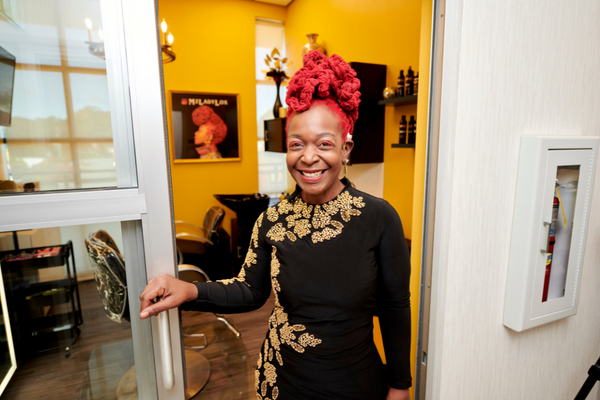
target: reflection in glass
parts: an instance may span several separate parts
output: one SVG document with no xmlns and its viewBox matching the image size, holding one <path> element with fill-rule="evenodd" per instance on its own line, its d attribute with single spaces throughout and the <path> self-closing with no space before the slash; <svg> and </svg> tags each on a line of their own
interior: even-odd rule
<svg viewBox="0 0 600 400">
<path fill-rule="evenodd" d="M 123 119 L 122 109 L 116 118 L 111 106 L 109 92 L 113 89 L 115 98 L 119 98 L 117 85 L 109 87 L 105 60 L 89 52 L 88 41 L 103 42 L 105 37 L 98 32 L 105 27 L 101 18 L 100 3 L 65 0 L 42 1 L 36 0 L 22 0 L 3 10 L 11 19 L 0 21 L 1 46 L 16 58 L 16 64 L 12 110 L 12 123 L 10 127 L 0 127 L 0 139 L 7 138 L 0 149 L 0 181 L 11 181 L 19 186 L 16 190 L 4 191 L 0 185 L 0 195 L 25 191 L 26 186 L 38 191 L 109 187 L 117 187 L 117 167 L 114 148 L 112 122 L 122 129 L 121 135 L 129 133 L 117 119 Z M 126 149 L 117 149 L 117 160 L 132 158 Z M 85 20 L 93 21 L 93 29 L 88 31 Z M 124 161 L 122 168 L 133 168 L 133 164 Z M 123 170 L 121 177 L 136 175 Z M 136 185 L 125 180 L 120 185 Z M 127 142 L 119 137 L 120 143 Z"/>
<path fill-rule="evenodd" d="M 95 138 L 105 138 L 110 139 L 112 145 L 112 133 L 108 87 L 107 79 L 106 75 L 98 75 L 75 73 L 70 73 L 70 81 L 74 115 L 74 133 L 76 137 Z"/>
<path fill-rule="evenodd" d="M 45 139 L 68 138 L 67 112 L 62 74 L 58 72 L 19 69 L 19 59 L 17 58 L 17 70 L 15 74 L 14 91 L 11 127 L 5 128 L 7 139 Z"/>
<path fill-rule="evenodd" d="M 546 273 L 543 296 L 542 301 L 552 300 L 564 297 L 571 245 L 571 239 L 573 230 L 577 192 L 580 169 L 580 165 L 573 165 L 569 166 L 559 166 L 557 170 L 552 223 L 550 233 L 549 253 L 547 258 Z"/>
<path fill-rule="evenodd" d="M 6 386 L 15 372 L 17 364 L 14 349 L 14 345 L 12 339 L 10 321 L 7 312 L 7 306 L 2 275 L 0 273 L 0 300 L 1 304 L 0 311 L 0 397 L 2 394 Z"/>
<path fill-rule="evenodd" d="M 74 189 L 76 185 L 72 159 L 71 144 L 67 143 L 54 143 L 47 141 L 32 141 L 29 143 L 15 143 L 8 145 L 8 151 L 11 170 L 13 177 L 17 177 L 23 182 L 39 182 L 43 184 L 42 190 L 55 190 Z"/>
<path fill-rule="evenodd" d="M 119 223 L 107 223 L 55 228 L 46 228 L 17 232 L 19 250 L 15 250 L 12 232 L 0 233 L 0 257 L 7 296 L 8 313 L 11 323 L 16 355 L 19 366 L 4 392 L 1 399 L 22 399 L 53 398 L 76 399 L 119 399 L 118 388 L 128 382 L 134 362 L 131 323 L 126 318 L 117 323 L 108 319 L 103 303 L 105 293 L 99 293 L 94 277 L 95 271 L 83 241 L 90 233 L 102 229 L 112 237 L 116 247 L 122 249 L 122 235 Z M 36 253 L 45 257 L 35 257 Z M 0 338 L 0 349 L 3 343 Z"/>
</svg>

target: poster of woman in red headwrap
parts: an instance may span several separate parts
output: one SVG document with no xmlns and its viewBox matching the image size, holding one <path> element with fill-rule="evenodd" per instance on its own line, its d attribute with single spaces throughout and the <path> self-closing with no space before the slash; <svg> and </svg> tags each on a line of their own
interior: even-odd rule
<svg viewBox="0 0 600 400">
<path fill-rule="evenodd" d="M 240 161 L 239 144 L 238 94 L 199 93 L 189 92 L 177 92 L 171 91 L 171 120 L 172 144 L 174 155 L 174 162 L 207 161 Z"/>
</svg>

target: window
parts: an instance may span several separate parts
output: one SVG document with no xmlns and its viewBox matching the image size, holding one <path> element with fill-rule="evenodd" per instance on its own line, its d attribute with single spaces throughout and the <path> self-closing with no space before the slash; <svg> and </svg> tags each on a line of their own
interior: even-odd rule
<svg viewBox="0 0 600 400">
<path fill-rule="evenodd" d="M 256 20 L 256 45 L 255 50 L 257 123 L 259 178 L 259 191 L 274 196 L 286 191 L 288 174 L 285 162 L 285 154 L 265 151 L 264 138 L 264 120 L 274 119 L 273 108 L 276 97 L 276 87 L 274 82 L 266 80 L 264 74 L 261 70 L 267 70 L 264 59 L 275 47 L 279 50 L 282 57 L 285 57 L 285 51 L 284 28 L 282 22 L 260 20 Z M 285 104 L 286 86 L 280 86 L 280 97 L 283 104 Z"/>
<path fill-rule="evenodd" d="M 37 10 L 32 7 L 20 9 L 20 20 L 18 24 L 0 20 L 0 34 L 3 38 L 2 47 L 16 58 L 11 127 L 0 127 L 0 141 L 3 145 L 0 151 L 0 180 L 12 180 L 22 187 L 28 184 L 38 190 L 55 190 L 109 187 L 117 187 L 117 176 L 105 60 L 89 53 L 87 41 L 102 42 L 99 25 L 89 32 L 86 28 L 85 16 L 97 24 L 101 23 L 99 7 L 85 15 L 78 13 L 57 15 L 53 3 L 43 3 L 42 10 Z"/>
</svg>

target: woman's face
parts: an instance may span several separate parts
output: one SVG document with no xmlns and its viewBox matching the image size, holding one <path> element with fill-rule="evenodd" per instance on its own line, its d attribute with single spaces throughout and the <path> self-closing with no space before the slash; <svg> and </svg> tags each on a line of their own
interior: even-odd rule
<svg viewBox="0 0 600 400">
<path fill-rule="evenodd" d="M 214 126 L 212 123 L 208 123 L 201 125 L 194 135 L 194 143 L 197 145 L 203 145 L 207 142 L 209 143 L 213 140 Z"/>
<path fill-rule="evenodd" d="M 342 134 L 337 117 L 327 108 L 323 106 L 316 106 L 304 112 L 294 115 L 289 123 L 287 141 L 288 149 L 286 161 L 289 172 L 302 190 L 302 197 L 307 203 L 320 204 L 332 200 L 341 192 L 343 185 L 339 179 L 343 160 L 347 159 L 353 146 L 353 142 L 349 140 L 342 142 Z"/>
</svg>

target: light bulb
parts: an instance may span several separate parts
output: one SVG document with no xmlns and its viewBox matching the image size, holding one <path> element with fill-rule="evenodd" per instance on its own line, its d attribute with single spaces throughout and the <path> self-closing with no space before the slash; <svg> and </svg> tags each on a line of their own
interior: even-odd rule
<svg viewBox="0 0 600 400">
<path fill-rule="evenodd" d="M 167 41 L 170 47 L 174 41 L 174 37 L 171 33 L 170 31 L 167 37 Z"/>
<path fill-rule="evenodd" d="M 167 24 L 164 18 L 163 17 L 163 21 L 161 23 L 161 29 L 163 33 L 166 33 L 167 31 Z"/>
<path fill-rule="evenodd" d="M 103 42 L 104 40 L 104 36 L 102 28 L 99 28 L 98 33 L 98 35 L 101 41 Z"/>
<path fill-rule="evenodd" d="M 91 30 L 92 28 L 92 23 L 91 19 L 87 18 L 86 17 L 85 22 L 86 26 L 88 30 Z"/>
</svg>

